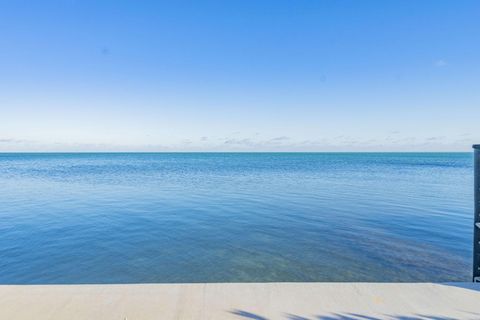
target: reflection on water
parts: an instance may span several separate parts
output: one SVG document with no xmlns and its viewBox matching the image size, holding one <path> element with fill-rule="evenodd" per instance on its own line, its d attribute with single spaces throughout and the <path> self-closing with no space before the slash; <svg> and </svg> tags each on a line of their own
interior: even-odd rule
<svg viewBox="0 0 480 320">
<path fill-rule="evenodd" d="M 469 153 L 371 153 L 359 154 L 291 153 L 240 154 L 204 153 L 177 154 L 0 154 L 0 183 L 2 190 L 0 201 L 0 283 L 89 283 L 302 281 L 469 281 L 471 272 L 472 202 L 472 159 Z"/>
</svg>

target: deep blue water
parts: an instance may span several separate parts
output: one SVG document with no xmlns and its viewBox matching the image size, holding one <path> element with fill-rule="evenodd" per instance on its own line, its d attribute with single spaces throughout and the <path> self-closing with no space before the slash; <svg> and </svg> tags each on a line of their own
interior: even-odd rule
<svg viewBox="0 0 480 320">
<path fill-rule="evenodd" d="M 473 190 L 472 156 L 467 153 L 192 153 L 120 154 L 0 154 L 0 283 L 94 283 L 304 281 L 469 281 L 471 270 Z"/>
</svg>

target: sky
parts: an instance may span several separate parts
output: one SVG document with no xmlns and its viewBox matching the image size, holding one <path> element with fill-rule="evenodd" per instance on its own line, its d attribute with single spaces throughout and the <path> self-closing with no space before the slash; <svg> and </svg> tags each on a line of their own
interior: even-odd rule
<svg viewBox="0 0 480 320">
<path fill-rule="evenodd" d="M 265 0 L 193 1 L 47 1 L 0 0 L 0 152 L 47 151 L 389 151 L 470 151 L 472 143 L 480 143 L 480 1 L 340 1 Z"/>
</svg>

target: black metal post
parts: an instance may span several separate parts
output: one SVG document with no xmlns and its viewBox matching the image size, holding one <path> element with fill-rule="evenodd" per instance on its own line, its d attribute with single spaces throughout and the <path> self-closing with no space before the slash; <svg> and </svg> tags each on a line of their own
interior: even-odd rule
<svg viewBox="0 0 480 320">
<path fill-rule="evenodd" d="M 473 282 L 480 282 L 480 145 L 473 145 L 474 151 L 474 216 L 473 257 Z"/>
</svg>

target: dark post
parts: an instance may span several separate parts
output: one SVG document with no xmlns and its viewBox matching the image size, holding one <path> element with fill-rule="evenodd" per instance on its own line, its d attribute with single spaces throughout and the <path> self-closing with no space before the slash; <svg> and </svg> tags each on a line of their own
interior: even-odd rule
<svg viewBox="0 0 480 320">
<path fill-rule="evenodd" d="M 480 282 L 480 145 L 473 145 L 474 151 L 474 232 L 473 255 L 473 282 Z"/>
</svg>

